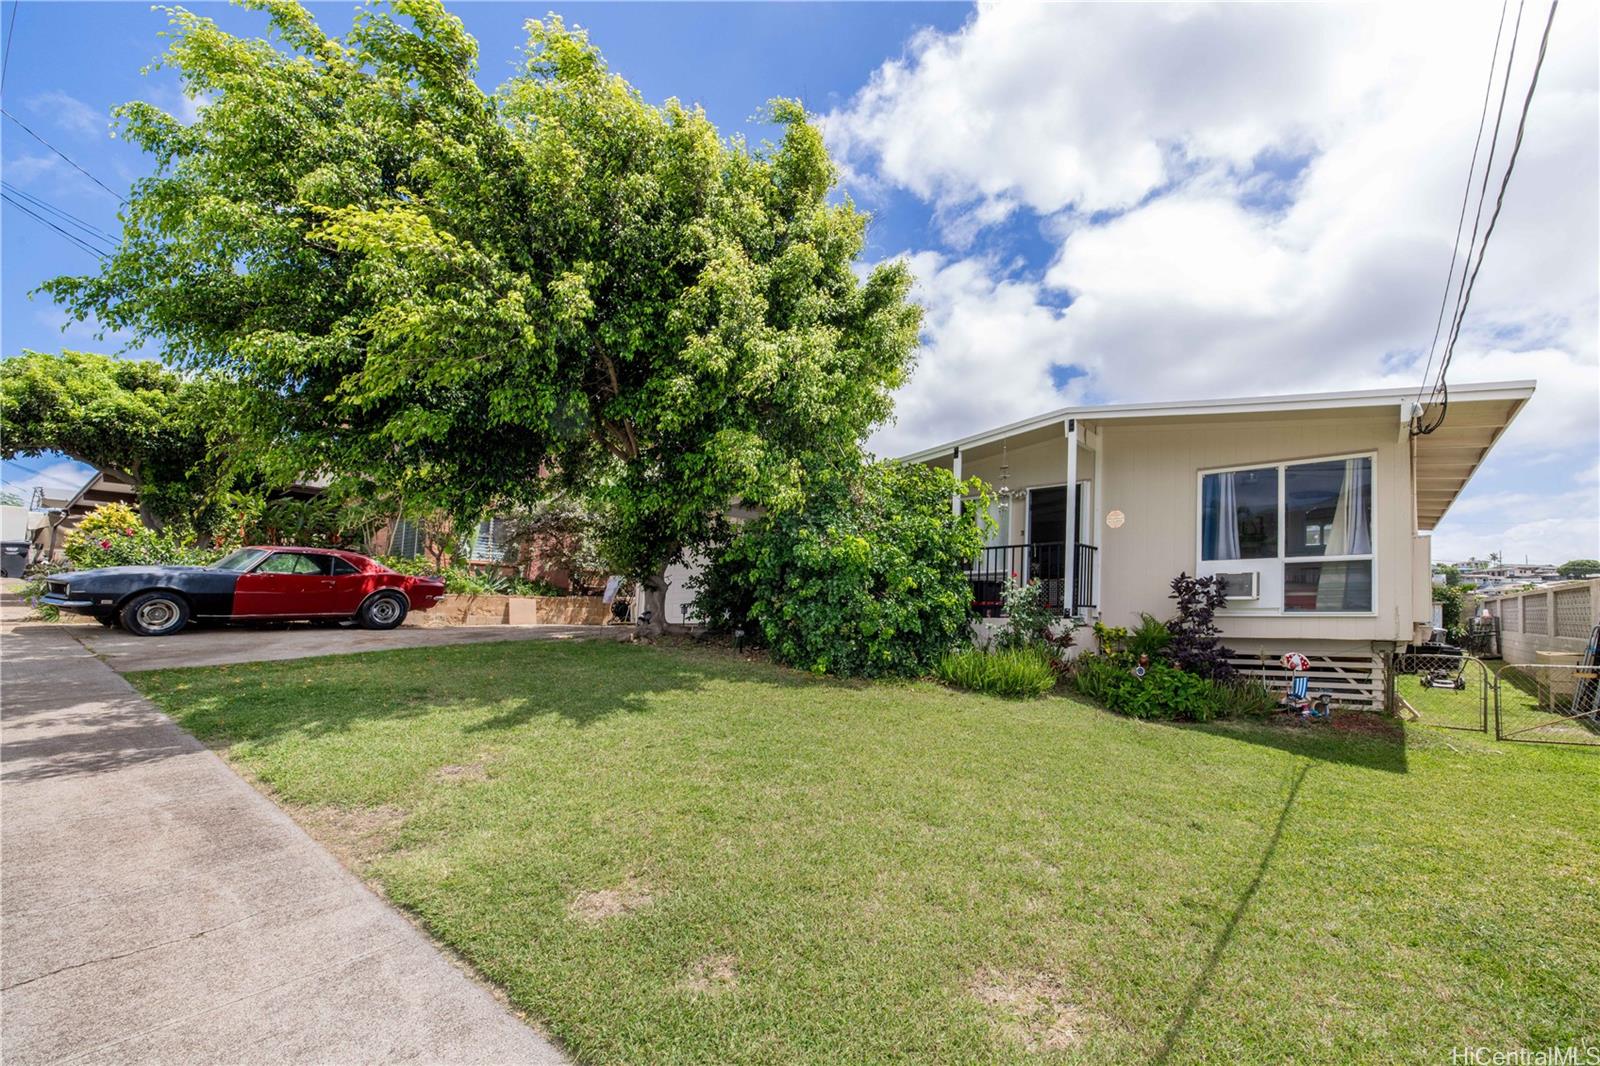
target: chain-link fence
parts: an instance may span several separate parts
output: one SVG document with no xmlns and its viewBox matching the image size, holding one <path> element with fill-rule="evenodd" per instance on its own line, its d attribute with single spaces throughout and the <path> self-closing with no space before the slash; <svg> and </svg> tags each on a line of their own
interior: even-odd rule
<svg viewBox="0 0 1600 1066">
<path fill-rule="evenodd" d="M 1495 690 L 1494 709 L 1495 734 L 1498 740 L 1577 745 L 1600 747 L 1600 667 L 1582 664 L 1503 665 L 1494 675 Z"/>
<path fill-rule="evenodd" d="M 1487 732 L 1493 703 L 1494 679 L 1482 661 L 1465 653 L 1431 652 L 1399 653 L 1393 659 L 1394 705 L 1402 716 L 1413 721 L 1444 728 Z"/>
</svg>

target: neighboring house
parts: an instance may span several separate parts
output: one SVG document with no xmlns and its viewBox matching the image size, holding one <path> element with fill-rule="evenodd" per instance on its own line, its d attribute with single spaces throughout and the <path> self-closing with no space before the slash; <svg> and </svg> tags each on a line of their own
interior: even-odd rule
<svg viewBox="0 0 1600 1066">
<path fill-rule="evenodd" d="M 63 556 L 66 539 L 88 513 L 105 503 L 122 503 L 138 510 L 137 493 L 132 485 L 104 471 L 98 471 L 73 495 L 63 498 L 36 497 L 33 510 L 44 512 L 44 520 L 32 530 L 33 547 L 35 559 L 59 561 Z"/>
<path fill-rule="evenodd" d="M 574 575 L 550 560 L 566 557 L 569 553 L 553 549 L 555 545 L 537 542 L 518 544 L 514 538 L 514 523 L 511 519 L 492 517 L 480 521 L 469 536 L 463 536 L 458 550 L 448 553 L 453 560 L 479 568 L 548 582 L 560 588 L 576 592 L 593 591 L 596 575 Z M 403 558 L 434 557 L 434 552 L 424 531 L 417 523 L 401 518 L 391 521 L 373 537 L 372 553 Z"/>
<path fill-rule="evenodd" d="M 1351 702 L 1381 702 L 1383 656 L 1415 639 L 1425 639 L 1432 624 L 1430 534 L 1500 435 L 1535 390 L 1532 381 L 1452 386 L 1447 420 L 1434 434 L 1413 437 L 1409 431 L 1416 390 L 1379 390 L 1205 401 L 1068 408 L 919 451 L 902 459 L 950 469 L 962 478 L 979 477 L 995 495 L 995 532 L 971 571 L 978 613 L 996 617 L 1004 584 L 1012 575 L 1043 581 L 1051 603 L 1067 615 L 1121 627 L 1137 625 L 1142 612 L 1166 619 L 1174 613 L 1168 584 L 1180 573 L 1224 576 L 1231 596 L 1218 621 L 1240 664 L 1277 681 L 1276 659 L 1290 649 L 1312 656 L 1318 675 L 1313 684 Z"/>
</svg>

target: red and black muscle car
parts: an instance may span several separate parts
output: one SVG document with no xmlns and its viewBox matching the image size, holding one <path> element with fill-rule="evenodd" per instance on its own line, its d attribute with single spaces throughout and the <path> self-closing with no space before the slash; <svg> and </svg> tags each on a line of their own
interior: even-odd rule
<svg viewBox="0 0 1600 1066">
<path fill-rule="evenodd" d="M 129 566 L 65 573 L 50 577 L 40 603 L 94 617 L 107 626 L 116 624 L 141 637 L 176 633 L 193 619 L 228 620 L 353 620 L 365 628 L 385 630 L 399 626 L 409 611 L 431 609 L 445 592 L 442 579 L 402 575 L 367 557 L 343 550 L 293 547 L 244 547 L 209 566 Z"/>
</svg>

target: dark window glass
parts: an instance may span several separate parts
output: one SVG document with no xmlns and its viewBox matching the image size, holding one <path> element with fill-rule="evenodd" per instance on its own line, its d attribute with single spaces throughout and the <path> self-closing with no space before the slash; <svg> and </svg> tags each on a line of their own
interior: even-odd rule
<svg viewBox="0 0 1600 1066">
<path fill-rule="evenodd" d="M 1202 491 L 1202 559 L 1208 561 L 1277 558 L 1278 498 L 1278 470 L 1274 467 L 1204 475 Z"/>
<path fill-rule="evenodd" d="M 1366 555 L 1372 552 L 1371 527 L 1372 484 L 1370 458 L 1347 459 L 1287 466 L 1285 477 L 1285 536 L 1287 557 Z"/>
<path fill-rule="evenodd" d="M 343 558 L 335 556 L 331 558 L 332 575 L 352 575 L 360 572 L 355 566 Z"/>
<path fill-rule="evenodd" d="M 1372 610 L 1372 563 L 1367 560 L 1341 562 L 1290 563 L 1285 566 L 1284 589 L 1284 609 L 1289 612 L 1367 612 Z"/>
</svg>

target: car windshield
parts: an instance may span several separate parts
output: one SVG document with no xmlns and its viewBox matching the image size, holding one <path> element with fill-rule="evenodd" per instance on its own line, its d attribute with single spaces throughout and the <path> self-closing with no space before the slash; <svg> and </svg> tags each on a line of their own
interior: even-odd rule
<svg viewBox="0 0 1600 1066">
<path fill-rule="evenodd" d="M 214 569 L 241 573 L 247 571 L 268 553 L 259 549 L 241 549 L 226 556 L 212 565 Z"/>
</svg>

